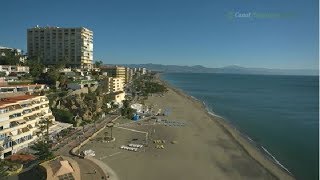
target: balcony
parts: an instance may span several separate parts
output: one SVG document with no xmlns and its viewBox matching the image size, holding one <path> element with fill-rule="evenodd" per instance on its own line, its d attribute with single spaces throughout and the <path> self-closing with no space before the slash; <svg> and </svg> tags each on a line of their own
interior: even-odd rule
<svg viewBox="0 0 320 180">
<path fill-rule="evenodd" d="M 10 128 L 11 128 L 22 125 L 26 123 L 26 120 L 22 119 L 21 120 L 17 120 L 17 121 L 10 122 Z"/>
<path fill-rule="evenodd" d="M 37 116 L 38 115 L 33 114 L 35 115 L 33 115 L 27 117 L 22 118 L 27 121 L 31 121 L 36 120 Z"/>
<path fill-rule="evenodd" d="M 10 109 L 4 108 L 2 109 L 0 109 L 0 114 L 4 114 L 10 111 L 8 110 Z"/>
<path fill-rule="evenodd" d="M 26 136 L 31 135 L 31 130 L 30 132 L 29 128 L 25 127 L 25 128 L 20 129 L 18 135 L 13 136 L 12 139 L 14 141 L 15 141 Z M 22 142 L 18 143 L 21 144 L 21 143 Z"/>
<path fill-rule="evenodd" d="M 18 104 L 14 105 L 8 106 L 9 111 L 12 111 L 22 109 L 21 105 Z"/>
<path fill-rule="evenodd" d="M 16 117 L 21 117 L 22 115 L 22 113 L 16 113 L 11 115 L 10 114 L 9 119 L 18 118 Z"/>
<path fill-rule="evenodd" d="M 43 104 L 45 105 L 41 105 L 41 108 L 45 108 L 50 106 L 47 104 Z"/>
<path fill-rule="evenodd" d="M 10 122 L 9 127 L 7 128 L 1 129 L 0 132 L 2 133 L 11 132 L 16 130 L 20 128 L 22 124 L 23 125 L 26 124 L 27 121 L 25 119 L 21 119 L 19 120 Z"/>
<path fill-rule="evenodd" d="M 41 115 L 44 116 L 48 113 L 47 112 L 43 110 L 42 112 L 41 110 Z"/>
<path fill-rule="evenodd" d="M 23 108 L 28 107 L 32 106 L 30 105 L 32 104 L 21 104 L 20 106 Z"/>
<path fill-rule="evenodd" d="M 48 116 L 49 120 L 54 120 L 56 118 L 52 115 L 50 115 Z"/>
<path fill-rule="evenodd" d="M 32 115 L 30 116 L 29 117 L 30 120 L 34 120 L 38 117 L 36 115 Z"/>
<path fill-rule="evenodd" d="M 24 133 L 29 132 L 31 130 L 27 127 L 25 127 L 21 129 L 21 132 Z"/>
<path fill-rule="evenodd" d="M 28 109 L 24 110 L 23 109 L 22 114 L 28 114 L 32 112 L 34 110 Z M 33 109 L 33 108 L 32 107 L 32 109 Z"/>
</svg>

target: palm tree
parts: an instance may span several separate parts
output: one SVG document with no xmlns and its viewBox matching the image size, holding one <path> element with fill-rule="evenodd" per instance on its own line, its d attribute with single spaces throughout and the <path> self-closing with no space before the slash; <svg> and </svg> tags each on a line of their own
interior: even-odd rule
<svg viewBox="0 0 320 180">
<path fill-rule="evenodd" d="M 40 140 L 40 141 L 37 142 L 30 147 L 32 150 L 36 151 L 35 155 L 38 155 L 40 160 L 44 160 L 53 158 L 54 155 L 53 154 L 48 143 L 45 142 Z"/>
<path fill-rule="evenodd" d="M 49 139 L 49 128 L 53 123 L 51 119 L 47 118 L 44 119 L 40 121 L 39 121 L 38 125 L 39 123 L 39 129 L 42 131 L 40 132 L 43 136 L 43 131 L 46 130 L 45 137 L 46 135 L 46 140 L 48 143 Z"/>
</svg>

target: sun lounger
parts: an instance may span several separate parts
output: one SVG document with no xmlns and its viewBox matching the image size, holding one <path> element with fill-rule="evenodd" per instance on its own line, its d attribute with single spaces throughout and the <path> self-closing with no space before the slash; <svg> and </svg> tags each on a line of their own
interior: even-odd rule
<svg viewBox="0 0 320 180">
<path fill-rule="evenodd" d="M 130 144 L 127 146 L 137 148 L 142 148 L 143 146 L 144 145 L 136 144 Z"/>
<path fill-rule="evenodd" d="M 138 148 L 125 146 L 126 145 L 122 145 L 120 148 L 125 150 L 132 151 L 133 151 L 137 152 Z"/>
</svg>

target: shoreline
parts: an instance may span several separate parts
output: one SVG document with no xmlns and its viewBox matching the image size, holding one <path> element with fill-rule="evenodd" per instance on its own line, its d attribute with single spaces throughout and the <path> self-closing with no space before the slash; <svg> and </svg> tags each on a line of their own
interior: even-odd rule
<svg viewBox="0 0 320 180">
<path fill-rule="evenodd" d="M 229 136 L 254 160 L 259 164 L 266 170 L 271 174 L 278 179 L 284 179 L 282 178 L 291 179 L 295 179 L 292 173 L 273 156 L 265 147 L 254 141 L 247 135 L 243 132 L 236 128 L 232 123 L 228 121 L 223 117 L 216 114 L 210 111 L 204 102 L 188 94 L 181 89 L 177 88 L 170 84 L 166 81 L 160 78 L 158 73 L 155 78 L 160 81 L 164 85 L 168 88 L 180 95 L 196 103 L 201 106 L 202 110 L 208 115 L 209 115 L 211 120 L 216 122 L 225 132 Z"/>
<path fill-rule="evenodd" d="M 189 95 L 186 93 L 181 90 L 176 88 L 178 90 L 182 91 L 181 93 L 183 93 L 187 96 L 189 96 L 192 98 L 196 101 L 203 104 L 204 107 L 208 113 L 210 115 L 214 117 L 220 118 L 222 121 L 222 123 L 227 123 L 225 124 L 234 130 L 242 136 L 242 138 L 247 139 L 248 139 L 252 146 L 256 147 L 258 151 L 260 151 L 264 155 L 271 161 L 280 168 L 284 170 L 287 173 L 294 177 L 292 173 L 282 164 L 266 149 L 263 145 L 257 142 L 250 138 L 250 136 L 246 134 L 246 133 L 242 131 L 229 121 L 224 117 L 218 115 L 211 111 L 210 110 L 206 105 L 205 102 L 198 99 L 193 96 Z M 172 86 L 171 89 L 173 88 Z"/>
</svg>

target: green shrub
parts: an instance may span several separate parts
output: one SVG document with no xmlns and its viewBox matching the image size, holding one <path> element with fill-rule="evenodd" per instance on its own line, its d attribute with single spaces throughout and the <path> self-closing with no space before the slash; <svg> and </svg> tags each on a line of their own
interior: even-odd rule
<svg viewBox="0 0 320 180">
<path fill-rule="evenodd" d="M 73 116 L 73 114 L 71 112 L 64 110 L 54 108 L 53 107 L 52 112 L 55 117 L 57 121 L 68 123 L 74 123 Z"/>
</svg>

